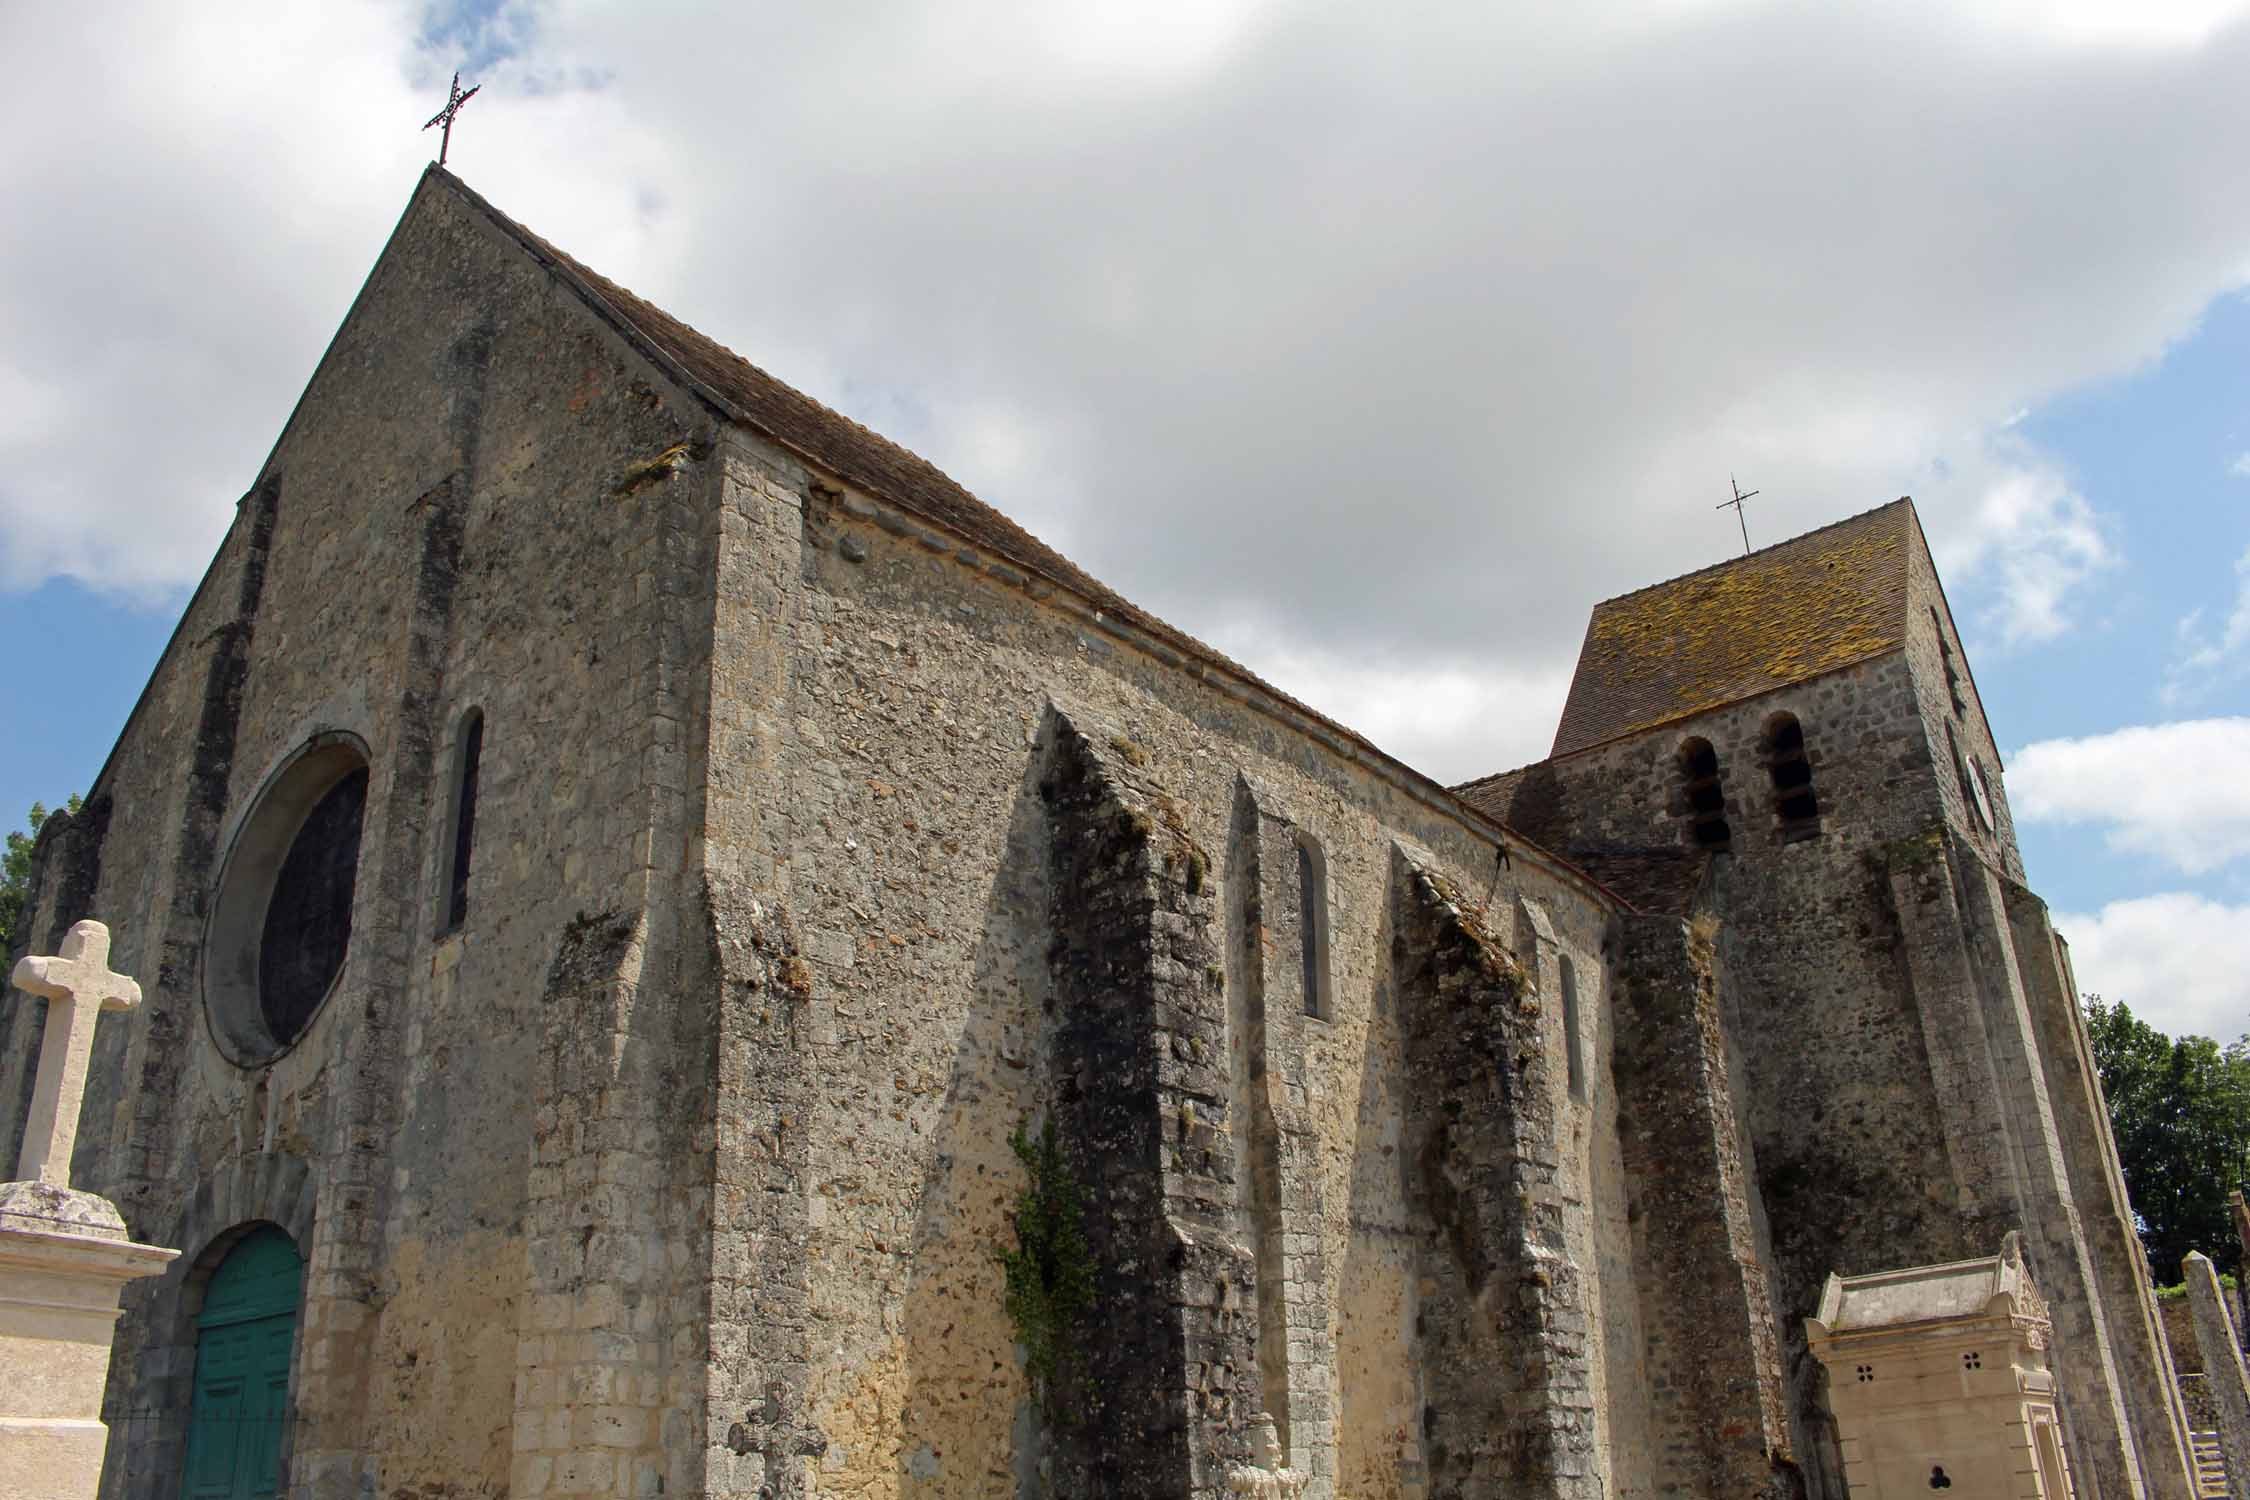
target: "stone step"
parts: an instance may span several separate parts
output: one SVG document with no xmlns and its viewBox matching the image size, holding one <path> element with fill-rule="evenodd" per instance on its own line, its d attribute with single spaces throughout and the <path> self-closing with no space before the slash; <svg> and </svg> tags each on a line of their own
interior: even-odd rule
<svg viewBox="0 0 2250 1500">
<path fill-rule="evenodd" d="M 2228 1494 L 2226 1470 L 2216 1431 L 2190 1432 L 2191 1448 L 2195 1464 L 2199 1500 L 2225 1500 Z"/>
</svg>

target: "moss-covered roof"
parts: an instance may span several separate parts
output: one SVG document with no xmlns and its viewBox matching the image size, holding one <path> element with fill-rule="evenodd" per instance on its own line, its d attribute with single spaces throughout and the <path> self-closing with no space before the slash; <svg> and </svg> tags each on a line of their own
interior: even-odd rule
<svg viewBox="0 0 2250 1500">
<path fill-rule="evenodd" d="M 1908 561 L 1914 517 L 1910 499 L 1896 502 L 1716 566 L 1603 602 L 1594 609 L 1552 753 L 1560 755 L 1818 676 L 1898 649 L 1905 640 Z"/>
</svg>

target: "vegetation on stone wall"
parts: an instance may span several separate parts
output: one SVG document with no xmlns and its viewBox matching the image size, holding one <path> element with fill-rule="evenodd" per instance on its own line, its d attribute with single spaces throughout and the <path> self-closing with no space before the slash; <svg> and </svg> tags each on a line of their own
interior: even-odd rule
<svg viewBox="0 0 2250 1500">
<path fill-rule="evenodd" d="M 50 815 L 49 810 L 35 801 L 29 812 L 28 832 L 12 831 L 7 834 L 4 861 L 0 866 L 0 956 L 10 952 L 25 935 L 18 930 L 28 893 L 31 859 L 37 833 Z M 83 802 L 75 792 L 67 799 L 65 811 L 76 814 Z"/>
<path fill-rule="evenodd" d="M 1005 1281 L 1005 1308 L 1026 1355 L 1027 1373 L 1050 1422 L 1067 1426 L 1073 1413 L 1058 1408 L 1057 1382 L 1081 1365 L 1082 1320 L 1093 1304 L 1094 1264 L 1085 1230 L 1083 1194 L 1050 1119 L 1035 1138 L 1019 1125 L 1010 1143 L 1030 1178 L 1018 1196 L 1014 1218 L 1017 1247 L 1002 1253 Z"/>
<path fill-rule="evenodd" d="M 2160 1282 L 2178 1279 L 2183 1257 L 2199 1249 L 2223 1271 L 2239 1272 L 2243 1255 L 2226 1204 L 2230 1191 L 2250 1183 L 2250 1036 L 2226 1046 L 2200 1036 L 2168 1037 L 2134 1015 L 2126 1005 L 2087 995 L 2084 1006 L 2089 1038 L 2108 1105 L 2122 1168 L 2154 1275 Z"/>
<path fill-rule="evenodd" d="M 2155 1288 L 2155 1296 L 2162 1301 L 2183 1300 L 2189 1295 L 2185 1280 L 2171 1285 L 2160 1285 Z M 2234 1275 L 2221 1273 L 2217 1279 L 2222 1290 L 2231 1293 L 2238 1290 L 2239 1283 Z"/>
</svg>

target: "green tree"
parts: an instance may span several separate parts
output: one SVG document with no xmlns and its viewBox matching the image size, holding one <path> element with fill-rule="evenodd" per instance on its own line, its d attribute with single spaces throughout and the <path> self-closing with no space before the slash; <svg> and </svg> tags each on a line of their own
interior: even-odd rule
<svg viewBox="0 0 2250 1500">
<path fill-rule="evenodd" d="M 2229 1191 L 2250 1182 L 2250 1036 L 2225 1047 L 2200 1035 L 2170 1038 L 2133 1015 L 2128 1006 L 2087 995 L 2084 1006 L 2090 1042 L 2107 1101 L 2122 1168 L 2154 1274 L 2160 1282 L 2178 1278 L 2181 1261 L 2190 1250 L 2201 1250 L 2224 1270 L 2239 1271 L 2242 1253 L 2226 1206 Z"/>
<path fill-rule="evenodd" d="M 29 812 L 28 831 L 12 831 L 7 834 L 4 856 L 0 856 L 0 956 L 11 953 L 23 934 L 18 931 L 28 891 L 32 856 L 36 835 L 51 814 L 42 804 L 35 802 Z M 83 800 L 75 792 L 66 800 L 67 811 L 75 815 L 81 808 Z"/>
</svg>

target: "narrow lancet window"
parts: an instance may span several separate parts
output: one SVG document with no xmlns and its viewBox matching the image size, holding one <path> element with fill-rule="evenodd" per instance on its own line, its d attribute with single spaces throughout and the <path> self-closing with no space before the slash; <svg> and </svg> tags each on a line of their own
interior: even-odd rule
<svg viewBox="0 0 2250 1500">
<path fill-rule="evenodd" d="M 1812 785 L 1812 775 L 1803 731 L 1796 717 L 1783 712 L 1768 722 L 1766 741 L 1768 763 L 1774 789 L 1776 810 L 1785 841 L 1810 837 L 1819 833 L 1819 809 Z"/>
<path fill-rule="evenodd" d="M 1940 649 L 1942 664 L 1952 710 L 1957 716 L 1966 712 L 1960 689 L 1960 682 L 1953 651 L 1938 613 L 1934 607 L 1929 611 Z"/>
<path fill-rule="evenodd" d="M 1689 739 L 1680 749 L 1679 757 L 1689 810 L 1692 839 L 1697 845 L 1708 848 L 1726 848 L 1732 835 L 1725 819 L 1725 798 L 1715 751 L 1706 739 Z"/>
<path fill-rule="evenodd" d="M 1565 1041 L 1568 1091 L 1574 1101 L 1583 1102 L 1586 1098 L 1582 1052 L 1580 1007 L 1575 970 L 1572 959 L 1566 955 L 1560 959 L 1560 984 Z"/>
<path fill-rule="evenodd" d="M 452 932 L 464 924 L 468 913 L 468 885 L 472 859 L 483 729 L 482 711 L 472 710 L 464 719 L 458 736 L 453 794 L 452 836 L 449 853 L 443 931 Z"/>
<path fill-rule="evenodd" d="M 1299 914 L 1303 984 L 1303 1012 L 1309 1017 L 1325 1020 L 1332 1018 L 1329 967 L 1328 881 L 1324 854 L 1310 838 L 1300 835 L 1298 840 Z"/>
</svg>

